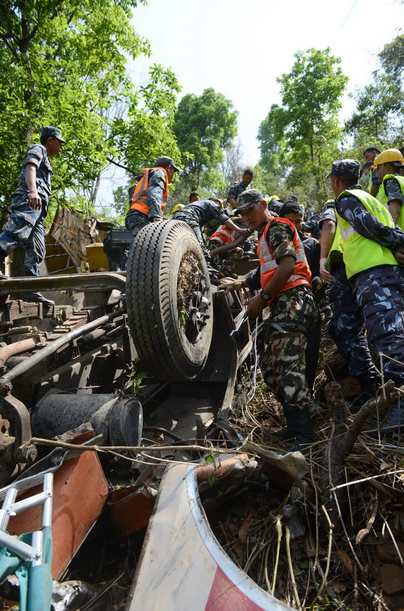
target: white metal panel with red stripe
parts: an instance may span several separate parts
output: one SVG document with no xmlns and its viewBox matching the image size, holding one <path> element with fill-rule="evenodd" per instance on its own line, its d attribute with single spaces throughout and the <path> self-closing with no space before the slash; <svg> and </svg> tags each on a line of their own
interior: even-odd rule
<svg viewBox="0 0 404 611">
<path fill-rule="evenodd" d="M 163 476 L 155 510 L 150 520 L 138 567 L 127 606 L 125 611 L 285 611 L 290 608 L 260 588 L 241 570 L 233 563 L 218 543 L 209 525 L 200 502 L 196 480 L 196 471 L 194 466 L 176 464 L 168 467 Z"/>
</svg>

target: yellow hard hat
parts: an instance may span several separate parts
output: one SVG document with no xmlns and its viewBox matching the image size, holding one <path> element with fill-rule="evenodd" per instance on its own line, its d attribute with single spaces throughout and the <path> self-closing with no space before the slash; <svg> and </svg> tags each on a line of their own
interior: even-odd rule
<svg viewBox="0 0 404 611">
<path fill-rule="evenodd" d="M 184 208 L 184 205 L 182 204 L 178 204 L 174 206 L 173 210 L 173 214 L 175 214 L 179 211 Z"/>
<path fill-rule="evenodd" d="M 404 159 L 402 153 L 397 149 L 391 148 L 393 149 L 388 149 L 384 151 L 377 156 L 375 158 L 373 162 L 372 168 L 377 168 L 377 166 L 386 163 L 398 162 L 399 163 L 404 164 Z"/>
</svg>

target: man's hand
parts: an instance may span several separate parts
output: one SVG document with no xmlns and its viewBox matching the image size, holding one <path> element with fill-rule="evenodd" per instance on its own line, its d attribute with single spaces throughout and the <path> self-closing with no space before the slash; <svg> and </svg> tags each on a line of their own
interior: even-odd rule
<svg viewBox="0 0 404 611">
<path fill-rule="evenodd" d="M 241 234 L 242 236 L 247 237 L 251 235 L 251 231 L 247 228 L 237 228 L 237 233 Z"/>
<path fill-rule="evenodd" d="M 151 220 L 151 222 L 159 222 L 163 220 L 162 217 L 152 217 Z"/>
<path fill-rule="evenodd" d="M 234 290 L 241 290 L 242 286 L 242 281 L 240 280 L 235 280 L 232 278 L 226 277 L 228 278 L 223 278 L 221 279 L 221 283 L 218 287 L 218 290 L 223 290 L 227 292 L 230 292 Z"/>
<path fill-rule="evenodd" d="M 260 295 L 257 295 L 250 299 L 247 305 L 249 318 L 256 318 L 260 316 L 262 312 L 267 306 L 267 302 L 262 299 Z"/>
<path fill-rule="evenodd" d="M 28 200 L 28 202 L 30 206 L 33 210 L 38 210 L 42 208 L 42 202 L 40 198 L 36 189 L 34 190 L 30 190 Z"/>
<path fill-rule="evenodd" d="M 332 280 L 332 275 L 326 270 L 325 265 L 327 259 L 325 258 L 324 258 L 320 260 L 320 274 L 323 280 L 329 284 L 331 284 Z"/>
<path fill-rule="evenodd" d="M 394 254 L 395 259 L 396 259 L 399 264 L 404 265 L 404 249 L 398 249 Z"/>
</svg>

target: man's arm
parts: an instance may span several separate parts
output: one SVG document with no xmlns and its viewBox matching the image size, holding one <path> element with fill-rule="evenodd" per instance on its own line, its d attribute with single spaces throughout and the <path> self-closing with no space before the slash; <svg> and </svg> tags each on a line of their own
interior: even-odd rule
<svg viewBox="0 0 404 611">
<path fill-rule="evenodd" d="M 215 248 L 210 251 L 210 255 L 213 256 L 223 254 L 223 253 L 231 251 L 240 246 L 245 242 L 246 238 L 245 236 L 241 235 L 240 235 L 232 242 L 231 243 L 222 245 Z"/>
<path fill-rule="evenodd" d="M 294 271 L 297 254 L 293 242 L 296 230 L 290 223 L 278 220 L 272 223 L 266 235 L 267 242 L 272 251 L 278 266 L 275 272 L 263 290 L 272 295 L 277 294 L 287 282 Z M 263 310 L 268 304 L 262 298 L 259 293 L 249 301 L 248 306 L 249 316 L 252 318 L 259 316 Z"/>
<path fill-rule="evenodd" d="M 358 233 L 364 237 L 374 241 L 394 252 L 404 248 L 404 232 L 397 228 L 391 228 L 379 222 L 377 218 L 367 211 L 360 201 L 354 197 L 344 197 L 336 202 L 336 208 L 341 217 L 345 219 L 355 230 Z"/>
<path fill-rule="evenodd" d="M 227 229 L 234 231 L 236 231 L 240 234 L 245 237 L 247 237 L 251 235 L 251 231 L 249 229 L 245 228 L 241 228 L 239 227 L 229 219 L 227 219 L 224 223 Z"/>
<path fill-rule="evenodd" d="M 148 214 L 148 218 L 154 222 L 162 221 L 163 217 L 161 205 L 165 187 L 165 181 L 166 179 L 164 170 L 157 168 L 151 172 L 147 189 L 147 202 L 149 211 Z"/>
<path fill-rule="evenodd" d="M 328 283 L 332 283 L 332 275 L 326 270 L 325 265 L 330 248 L 335 235 L 336 227 L 336 223 L 330 219 L 325 219 L 322 224 L 322 229 L 320 247 L 320 274 L 323 279 Z"/>
<path fill-rule="evenodd" d="M 233 209 L 238 207 L 237 206 L 237 201 L 236 203 L 237 195 L 238 185 L 234 185 L 230 187 L 230 188 L 227 195 L 227 200 L 228 204 L 230 204 Z"/>
<path fill-rule="evenodd" d="M 280 260 L 277 268 L 271 279 L 264 288 L 263 290 L 272 295 L 280 291 L 293 273 L 295 268 L 295 257 L 288 255 L 290 256 L 283 256 Z M 248 303 L 248 312 L 250 318 L 257 318 L 268 304 L 259 294 L 251 299 Z"/>
<path fill-rule="evenodd" d="M 374 197 L 376 197 L 381 184 L 381 183 L 377 175 L 377 169 L 375 168 L 371 168 L 371 179 L 372 183 L 371 185 L 370 194 Z"/>
<path fill-rule="evenodd" d="M 389 211 L 394 221 L 398 224 L 401 208 L 403 204 L 403 197 L 400 185 L 397 179 L 393 178 L 390 178 L 384 181 L 384 188 L 387 198 L 387 203 Z"/>
<path fill-rule="evenodd" d="M 31 163 L 26 164 L 25 176 L 26 182 L 29 192 L 29 197 L 28 199 L 30 206 L 33 210 L 37 210 L 41 209 L 42 205 L 42 201 L 38 194 L 36 182 L 36 177 L 37 169 L 35 165 Z"/>
</svg>

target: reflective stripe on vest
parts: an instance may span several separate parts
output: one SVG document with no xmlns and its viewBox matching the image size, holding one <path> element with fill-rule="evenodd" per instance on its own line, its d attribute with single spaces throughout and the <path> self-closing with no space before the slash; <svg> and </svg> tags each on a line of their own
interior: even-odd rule
<svg viewBox="0 0 404 611">
<path fill-rule="evenodd" d="M 269 245 L 267 239 L 267 235 L 269 228 L 273 222 L 281 222 L 290 225 L 294 230 L 293 244 L 296 254 L 296 260 L 294 272 L 282 288 L 271 296 L 273 297 L 278 294 L 302 284 L 309 285 L 311 278 L 311 272 L 306 259 L 303 245 L 293 224 L 287 219 L 281 219 L 275 218 L 269 221 L 260 237 L 258 244 L 258 256 L 260 260 L 260 275 L 261 287 L 265 288 L 271 279 L 276 270 L 279 266 L 276 261 L 273 251 Z"/>
<path fill-rule="evenodd" d="M 345 264 L 347 276 L 349 278 L 367 269 L 383 265 L 399 265 L 391 251 L 372 240 L 364 237 L 355 231 L 355 229 L 344 219 L 339 215 L 336 208 L 338 224 L 343 246 L 343 259 Z M 346 195 L 357 198 L 368 211 L 381 223 L 393 229 L 395 225 L 390 214 L 382 204 L 367 192 L 359 189 L 343 191 L 336 199 L 337 202 L 342 196 Z"/>
<path fill-rule="evenodd" d="M 223 244 L 229 244 L 233 242 L 234 238 L 235 230 L 230 230 L 224 225 L 222 225 L 218 230 L 211 235 L 210 240 L 212 240 L 217 241 Z"/>
<path fill-rule="evenodd" d="M 389 208 L 387 201 L 387 195 L 385 191 L 385 181 L 392 178 L 396 179 L 398 182 L 402 193 L 404 198 L 404 177 L 396 174 L 394 175 L 389 174 L 384 176 L 382 183 L 379 189 L 377 194 L 377 198 L 388 210 Z M 404 205 L 401 205 L 399 214 L 398 223 L 397 223 L 402 230 L 404 230 Z"/>
<path fill-rule="evenodd" d="M 141 212 L 146 215 L 148 215 L 149 210 L 147 202 L 147 191 L 149 180 L 150 174 L 155 168 L 151 168 L 146 171 L 144 175 L 141 179 L 137 184 L 134 190 L 133 195 L 132 203 L 129 210 L 135 209 Z M 163 170 L 165 174 L 165 186 L 162 199 L 161 205 L 162 213 L 164 213 L 165 207 L 165 202 L 167 198 L 168 194 L 168 187 L 169 183 L 167 171 L 163 168 L 158 168 Z"/>
</svg>

